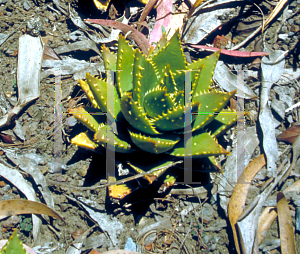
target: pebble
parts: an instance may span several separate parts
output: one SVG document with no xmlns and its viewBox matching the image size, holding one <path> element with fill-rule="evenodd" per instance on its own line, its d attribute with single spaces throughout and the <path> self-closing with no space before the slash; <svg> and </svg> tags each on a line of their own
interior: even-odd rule
<svg viewBox="0 0 300 254">
<path fill-rule="evenodd" d="M 5 221 L 3 222 L 2 226 L 5 228 L 14 228 L 20 221 L 18 216 L 14 215 L 12 216 Z"/>
<path fill-rule="evenodd" d="M 292 25 L 294 23 L 294 19 L 289 19 L 288 22 L 289 25 Z"/>
<path fill-rule="evenodd" d="M 295 33 L 293 32 L 288 32 L 288 36 L 290 37 L 294 36 Z"/>
<path fill-rule="evenodd" d="M 31 7 L 28 3 L 27 0 L 25 3 L 24 1 L 23 8 L 27 11 L 28 11 L 32 8 Z"/>
<path fill-rule="evenodd" d="M 298 21 L 297 19 L 295 23 L 298 25 L 300 25 L 300 19 L 298 19 Z"/>
<path fill-rule="evenodd" d="M 281 33 L 285 33 L 289 31 L 288 30 L 287 26 L 282 26 L 281 29 Z"/>
<path fill-rule="evenodd" d="M 280 34 L 279 33 L 278 38 L 282 40 L 286 40 L 288 38 L 288 34 L 284 33 L 286 34 Z"/>
<path fill-rule="evenodd" d="M 206 202 L 203 206 L 202 218 L 208 221 L 210 221 L 214 219 L 214 215 L 215 211 L 214 212 L 213 206 L 207 203 Z"/>
<path fill-rule="evenodd" d="M 2 190 L 5 192 L 6 192 L 11 188 L 10 185 L 6 184 L 3 188 Z"/>
<path fill-rule="evenodd" d="M 300 29 L 300 27 L 297 25 L 291 25 L 290 30 L 291 32 L 295 32 L 295 33 L 299 31 Z"/>
</svg>

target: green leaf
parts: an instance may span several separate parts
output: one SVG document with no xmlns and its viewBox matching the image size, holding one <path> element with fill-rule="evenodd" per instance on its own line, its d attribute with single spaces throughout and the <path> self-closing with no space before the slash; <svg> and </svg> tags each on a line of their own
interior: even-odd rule
<svg viewBox="0 0 300 254">
<path fill-rule="evenodd" d="M 219 58 L 220 54 L 220 50 L 211 55 L 199 60 L 189 64 L 187 67 L 187 69 L 197 70 L 201 69 L 200 74 L 196 74 L 196 77 L 197 82 L 194 83 L 192 88 L 193 94 L 199 94 L 202 92 L 206 92 L 208 91 L 213 80 L 212 80 L 214 73 L 215 67 Z M 192 82 L 194 79 L 193 77 L 196 73 L 192 72 Z"/>
<path fill-rule="evenodd" d="M 80 108 L 69 109 L 69 114 L 71 114 L 77 119 L 84 125 L 91 130 L 91 131 L 96 132 L 99 126 L 99 124 L 95 117 L 90 114 L 92 112 L 96 114 L 98 113 L 102 113 L 98 110 L 98 112 L 96 109 L 89 111 L 91 112 L 86 111 L 91 108 L 84 108 L 82 107 Z M 106 121 L 106 116 L 102 116 L 103 123 L 104 122 Z"/>
<path fill-rule="evenodd" d="M 132 99 L 132 95 L 128 93 L 126 93 L 121 99 L 121 109 L 123 114 L 125 118 L 130 124 L 130 125 L 139 130 L 148 134 L 161 134 L 160 132 L 156 130 L 156 129 L 150 121 L 146 114 L 142 108 L 137 105 L 139 104 Z"/>
<path fill-rule="evenodd" d="M 207 92 L 201 93 L 198 95 L 194 95 L 193 98 L 193 102 L 198 102 L 200 103 L 200 107 L 198 113 L 194 122 L 193 123 L 192 131 L 202 128 L 206 125 L 210 123 L 217 115 L 217 113 L 221 111 L 226 105 L 231 98 L 235 95 L 236 91 L 225 93 L 226 92 L 210 91 L 212 92 Z"/>
<path fill-rule="evenodd" d="M 116 135 L 112 127 L 108 125 L 99 125 L 99 127 L 97 131 L 94 136 L 94 140 L 98 143 L 100 143 L 103 147 L 107 148 L 107 143 L 111 145 L 112 146 L 114 146 L 115 152 L 125 153 L 129 153 L 133 152 L 133 149 L 131 149 L 131 144 L 128 142 L 127 142 L 126 138 Z M 111 132 L 110 133 L 110 136 L 113 136 L 114 138 L 113 140 L 107 138 L 107 131 Z"/>
<path fill-rule="evenodd" d="M 117 69 L 116 65 L 117 63 L 117 59 L 115 54 L 113 53 L 107 48 L 103 45 L 102 46 L 102 50 L 104 62 L 105 70 L 115 70 Z"/>
<path fill-rule="evenodd" d="M 177 30 L 165 47 L 164 47 L 156 54 L 152 57 L 152 60 L 157 69 L 156 69 L 160 79 L 161 78 L 163 77 L 163 70 L 165 69 L 166 63 L 170 65 L 170 70 L 175 73 L 177 71 L 186 69 L 186 62 L 180 42 L 179 34 L 178 30 Z"/>
<path fill-rule="evenodd" d="M 148 152 L 158 154 L 163 153 L 173 148 L 179 140 L 179 138 L 177 135 L 169 134 L 165 134 L 162 136 L 157 136 L 159 137 L 153 136 L 149 136 L 143 135 L 139 132 L 137 132 L 132 129 L 129 132 L 133 143 L 141 149 Z"/>
<path fill-rule="evenodd" d="M 217 137 L 219 136 L 228 130 L 231 126 L 235 124 L 237 120 L 237 116 L 236 111 L 228 109 L 223 109 L 215 118 L 210 124 L 205 127 L 211 130 L 213 136 Z"/>
<path fill-rule="evenodd" d="M 186 143 L 186 147 L 192 149 L 186 149 L 187 150 L 191 150 L 192 153 L 190 154 L 185 153 L 185 148 L 184 141 L 183 139 L 175 146 L 173 150 L 171 150 L 170 154 L 177 157 L 193 156 L 198 158 L 218 155 L 225 154 L 230 154 L 224 148 L 217 143 L 217 142 L 209 133 L 205 132 L 200 132 L 200 134 L 198 130 L 197 134 L 193 133 L 192 137 L 188 139 Z"/>
<path fill-rule="evenodd" d="M 149 117 L 157 117 L 158 115 L 162 115 L 168 112 L 166 111 L 173 109 L 174 103 L 165 90 L 159 89 L 159 87 L 156 87 L 158 88 L 154 90 L 149 92 L 145 97 L 144 102 L 144 107 L 145 111 Z"/>
<path fill-rule="evenodd" d="M 119 92 L 119 93 L 122 98 L 123 93 L 132 90 L 133 86 L 133 68 L 135 56 L 135 53 L 131 46 L 127 43 L 124 36 L 120 35 L 119 37 L 118 44 L 117 65 L 117 70 L 118 70 L 116 75 L 117 77 L 117 85 Z"/>
<path fill-rule="evenodd" d="M 138 51 L 136 51 L 136 52 L 133 71 L 133 97 L 134 101 L 138 102 L 139 107 L 143 107 L 144 100 L 144 96 L 148 93 L 146 92 L 153 89 L 157 86 L 158 82 L 158 79 L 156 73 L 152 64 Z"/>
<path fill-rule="evenodd" d="M 27 253 L 24 248 L 22 243 L 18 236 L 17 231 L 16 229 L 13 234 L 12 234 L 7 242 L 2 249 L 1 248 L 0 254 L 27 254 Z"/>
<path fill-rule="evenodd" d="M 184 120 L 185 114 L 185 108 L 180 105 L 178 107 L 174 107 L 170 110 L 167 110 L 167 113 L 164 113 L 154 118 L 153 122 L 155 126 L 158 129 L 164 131 L 171 131 L 180 129 L 185 127 L 185 118 Z M 194 113 L 198 111 L 199 103 L 197 102 L 192 105 L 192 112 L 194 112 Z"/>
</svg>

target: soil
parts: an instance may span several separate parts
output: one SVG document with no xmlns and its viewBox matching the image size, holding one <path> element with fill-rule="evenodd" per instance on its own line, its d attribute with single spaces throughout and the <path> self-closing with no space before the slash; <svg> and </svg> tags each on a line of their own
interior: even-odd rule
<svg viewBox="0 0 300 254">
<path fill-rule="evenodd" d="M 168 253 L 236 253 L 229 220 L 219 203 L 217 196 L 212 194 L 212 190 L 217 188 L 217 183 L 212 180 L 209 173 L 203 173 L 201 177 L 202 187 L 208 193 L 198 197 L 186 195 L 173 195 L 170 188 L 165 192 L 159 193 L 160 182 L 141 188 L 118 203 L 109 199 L 106 188 L 83 189 L 95 185 L 106 178 L 105 171 L 106 159 L 105 154 L 97 154 L 70 144 L 70 139 L 86 129 L 75 121 L 73 117 L 67 114 L 68 110 L 86 101 L 72 74 L 62 76 L 62 113 L 63 132 L 62 157 L 64 166 L 61 172 L 53 173 L 51 167 L 54 156 L 54 111 L 55 77 L 50 75 L 40 81 L 40 97 L 25 108 L 18 116 L 13 124 L 1 130 L 1 163 L 16 167 L 5 155 L 5 149 L 9 148 L 21 154 L 33 153 L 45 160 L 36 164 L 36 170 L 40 170 L 46 179 L 55 203 L 55 211 L 61 215 L 67 224 L 55 219 L 42 220 L 41 232 L 34 246 L 44 247 L 35 249 L 37 253 L 66 253 L 67 248 L 72 244 L 74 235 L 80 235 L 91 228 L 88 238 L 93 243 L 91 247 L 100 252 L 115 249 L 123 249 L 129 238 L 141 246 L 143 237 L 153 228 L 160 232 L 155 242 L 152 234 L 145 238 L 144 246 L 156 245 L 156 252 L 161 253 L 158 246 L 173 247 Z M 38 0 L 0 0 L 0 32 L 4 34 L 13 33 L 0 47 L 0 63 L 2 74 L 0 78 L 0 106 L 3 116 L 16 105 L 18 99 L 17 80 L 18 38 L 25 33 L 29 33 L 28 20 L 39 17 L 42 23 L 37 29 L 44 43 L 54 49 L 72 42 L 69 35 L 78 29 L 67 15 L 57 12 L 57 7 L 52 1 Z M 265 42 L 271 49 L 291 50 L 286 58 L 286 68 L 300 68 L 299 58 L 300 2 L 297 0 L 290 2 L 288 9 L 293 16 L 282 22 L 277 18 L 265 32 Z M 123 227 L 115 246 L 105 238 L 96 238 L 104 235 L 102 229 L 76 200 L 91 201 L 91 207 L 120 221 Z M 33 247 L 31 215 L 20 215 L 13 219 L 9 218 L 1 221 L 0 239 L 7 239 L 17 227 L 21 240 L 27 245 Z M 113 3 L 107 13 L 101 14 L 95 7 L 92 1 L 63 1 L 62 6 L 69 5 L 84 18 L 118 18 L 125 7 L 121 4 Z M 236 43 L 241 41 L 250 33 L 245 28 L 246 21 L 260 18 L 257 13 L 249 13 L 242 23 L 236 28 L 224 28 L 219 34 Z M 25 198 L 24 194 L 15 186 L 4 178 L 0 176 L 0 200 Z M 85 51 L 75 50 L 60 56 L 101 64 L 102 60 L 93 50 Z M 259 125 L 257 120 L 259 101 L 245 100 L 245 107 L 253 113 L 246 117 L 246 127 Z M 297 109 L 282 121 L 277 129 L 277 134 L 285 130 L 293 122 L 299 122 L 300 113 Z M 249 193 L 247 203 L 260 192 L 260 187 L 268 178 L 258 179 Z M 248 59 L 227 59 L 224 55 L 221 60 L 242 64 L 246 70 L 256 65 Z M 259 44 L 260 34 L 244 47 L 248 51 L 262 51 Z M 276 219 L 267 235 L 267 240 L 279 239 L 278 225 Z M 204 57 L 204 53 L 198 53 L 186 46 L 185 52 L 192 60 Z M 293 82 L 287 86 L 294 89 L 293 99 L 295 105 L 299 100 L 299 86 Z M 274 7 L 274 2 L 267 1 L 257 3 L 265 13 Z M 259 94 L 258 80 L 246 80 L 255 93 Z M 227 132 L 229 138 L 220 139 L 224 148 L 232 146 L 230 135 L 234 130 Z M 33 180 L 27 175 L 23 175 L 37 192 L 36 196 L 41 197 L 39 190 Z M 155 10 L 149 14 L 149 30 L 153 25 Z M 286 180 L 288 185 L 299 179 L 299 175 L 294 175 Z M 126 167 L 126 157 L 116 157 L 117 161 Z M 284 142 L 277 142 L 281 152 L 288 147 Z M 252 157 L 253 158 L 262 153 L 262 147 L 258 146 Z M 212 44 L 216 33 L 205 41 Z M 298 230 L 296 237 L 298 252 L 300 239 Z M 288 153 L 284 153 L 280 159 L 281 162 L 287 157 Z M 278 245 L 272 253 L 281 253 Z M 272 90 L 272 94 L 278 98 L 278 91 Z M 292 217 L 295 226 L 295 205 Z M 300 172 L 299 163 L 294 171 Z M 144 5 L 136 3 L 142 11 Z M 226 158 L 220 162 L 223 166 Z M 173 188 L 179 188 L 183 185 L 177 185 Z M 198 184 L 192 188 L 199 188 Z M 88 253 L 84 249 L 81 253 Z"/>
</svg>

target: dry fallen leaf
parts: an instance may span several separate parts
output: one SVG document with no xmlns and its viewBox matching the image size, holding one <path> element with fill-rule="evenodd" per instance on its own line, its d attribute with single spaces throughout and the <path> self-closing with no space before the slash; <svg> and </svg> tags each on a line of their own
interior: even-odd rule
<svg viewBox="0 0 300 254">
<path fill-rule="evenodd" d="M 261 214 L 259 217 L 257 232 L 258 240 L 258 245 L 260 245 L 266 235 L 268 230 L 272 224 L 275 219 L 276 219 L 277 215 L 276 209 L 273 207 L 267 207 Z"/>
<path fill-rule="evenodd" d="M 267 232 L 267 231 L 271 226 L 273 222 L 277 217 L 277 211 L 272 207 L 266 207 L 265 209 L 260 216 L 259 219 L 257 231 L 258 239 L 258 246 L 262 242 Z M 291 185 L 287 187 L 287 188 L 283 190 L 283 193 L 286 194 L 290 192 L 300 192 L 300 180 L 298 180 Z"/>
<path fill-rule="evenodd" d="M 240 253 L 239 241 L 237 236 L 236 225 L 238 219 L 243 212 L 248 192 L 251 182 L 254 177 L 259 171 L 266 163 L 265 156 L 262 154 L 256 158 L 251 162 L 249 164 L 239 178 L 237 183 L 235 187 L 228 205 L 228 215 L 233 232 L 234 239 L 237 252 Z"/>
<path fill-rule="evenodd" d="M 96 19 L 87 19 L 84 21 L 91 23 L 100 24 L 100 25 L 112 27 L 116 29 L 119 29 L 126 34 L 130 32 L 130 36 L 132 37 L 144 54 L 147 54 L 148 50 L 150 47 L 150 45 L 147 38 L 141 33 L 137 30 L 130 26 L 114 20 Z"/>
<path fill-rule="evenodd" d="M 42 214 L 50 216 L 61 220 L 65 222 L 63 218 L 57 213 L 53 210 L 47 206 L 39 202 L 32 201 L 20 199 L 14 199 L 16 200 L 12 200 L 0 201 L 0 220 L 13 215 L 26 214 Z"/>
<path fill-rule="evenodd" d="M 280 191 L 277 195 L 277 207 L 279 223 L 280 235 L 281 249 L 281 253 L 284 254 L 296 254 L 295 236 L 294 233 L 292 220 L 288 204 L 286 199 L 283 193 Z"/>
<path fill-rule="evenodd" d="M 248 52 L 244 51 L 232 50 L 221 49 L 221 53 L 222 54 L 235 57 L 252 57 L 265 56 L 270 54 L 266 52 Z M 202 49 L 205 50 L 215 52 L 219 50 L 220 50 L 220 48 L 215 47 L 211 47 L 203 45 L 192 45 L 192 44 L 188 46 L 190 46 L 194 48 Z"/>
<path fill-rule="evenodd" d="M 11 135 L 1 133 L 0 135 L 0 139 L 4 142 L 2 143 L 14 144 L 14 142 Z"/>
<path fill-rule="evenodd" d="M 300 125 L 295 125 L 290 127 L 283 132 L 277 136 L 277 140 L 280 141 L 287 142 L 291 144 L 293 143 L 300 133 Z"/>
<path fill-rule="evenodd" d="M 93 250 L 90 251 L 89 254 L 101 254 L 99 252 L 93 249 Z"/>
<path fill-rule="evenodd" d="M 59 60 L 61 59 L 55 52 L 52 48 L 47 45 L 44 45 L 43 56 L 43 60 Z"/>
</svg>

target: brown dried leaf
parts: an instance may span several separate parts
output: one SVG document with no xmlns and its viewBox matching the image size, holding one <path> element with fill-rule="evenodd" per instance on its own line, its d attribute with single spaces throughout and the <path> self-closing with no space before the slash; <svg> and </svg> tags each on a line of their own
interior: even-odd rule
<svg viewBox="0 0 300 254">
<path fill-rule="evenodd" d="M 277 215 L 276 209 L 273 207 L 266 207 L 259 217 L 257 232 L 258 238 L 258 245 L 260 245 L 266 235 L 268 230 L 271 226 L 274 220 L 276 219 Z"/>
<path fill-rule="evenodd" d="M 262 213 L 259 218 L 257 233 L 258 235 L 258 246 L 262 242 L 266 234 L 268 229 L 269 229 L 273 222 L 277 217 L 277 211 L 272 207 L 266 207 L 264 211 Z M 300 192 L 300 180 L 298 180 L 284 190 L 283 191 L 284 194 L 287 194 L 289 192 Z"/>
<path fill-rule="evenodd" d="M 280 141 L 287 142 L 291 144 L 292 144 L 299 135 L 300 133 L 300 125 L 295 125 L 290 127 L 283 132 L 277 136 L 277 140 Z"/>
<path fill-rule="evenodd" d="M 43 60 L 60 60 L 60 58 L 55 52 L 52 48 L 47 45 L 44 45 L 43 56 Z"/>
<path fill-rule="evenodd" d="M 150 45 L 146 37 L 141 33 L 137 30 L 130 26 L 117 21 L 112 20 L 98 19 L 87 19 L 84 21 L 88 22 L 102 25 L 112 27 L 116 29 L 120 29 L 122 32 L 126 34 L 126 33 L 131 32 L 130 35 L 135 41 L 139 47 L 143 52 L 143 53 L 147 55 Z"/>
<path fill-rule="evenodd" d="M 14 142 L 11 135 L 1 133 L 0 136 L 0 137 L 4 143 L 13 144 L 14 144 Z"/>
<path fill-rule="evenodd" d="M 46 205 L 39 202 L 32 201 L 20 199 L 14 199 L 16 200 L 12 200 L 0 201 L 0 220 L 13 215 L 26 214 L 44 214 L 61 220 L 65 222 L 63 218 L 57 213 Z"/>
<path fill-rule="evenodd" d="M 281 253 L 284 254 L 296 254 L 295 236 L 294 233 L 292 220 L 288 204 L 286 199 L 283 193 L 279 192 L 277 195 L 277 207 L 279 222 L 280 235 L 281 249 Z"/>
<path fill-rule="evenodd" d="M 266 163 L 265 156 L 262 154 L 256 158 L 251 162 L 249 164 L 239 178 L 231 197 L 228 206 L 228 215 L 233 232 L 234 239 L 236 248 L 238 253 L 240 253 L 239 241 L 238 240 L 236 228 L 236 224 L 241 214 L 243 213 L 248 192 L 251 182 L 254 177 L 259 171 Z"/>
</svg>

